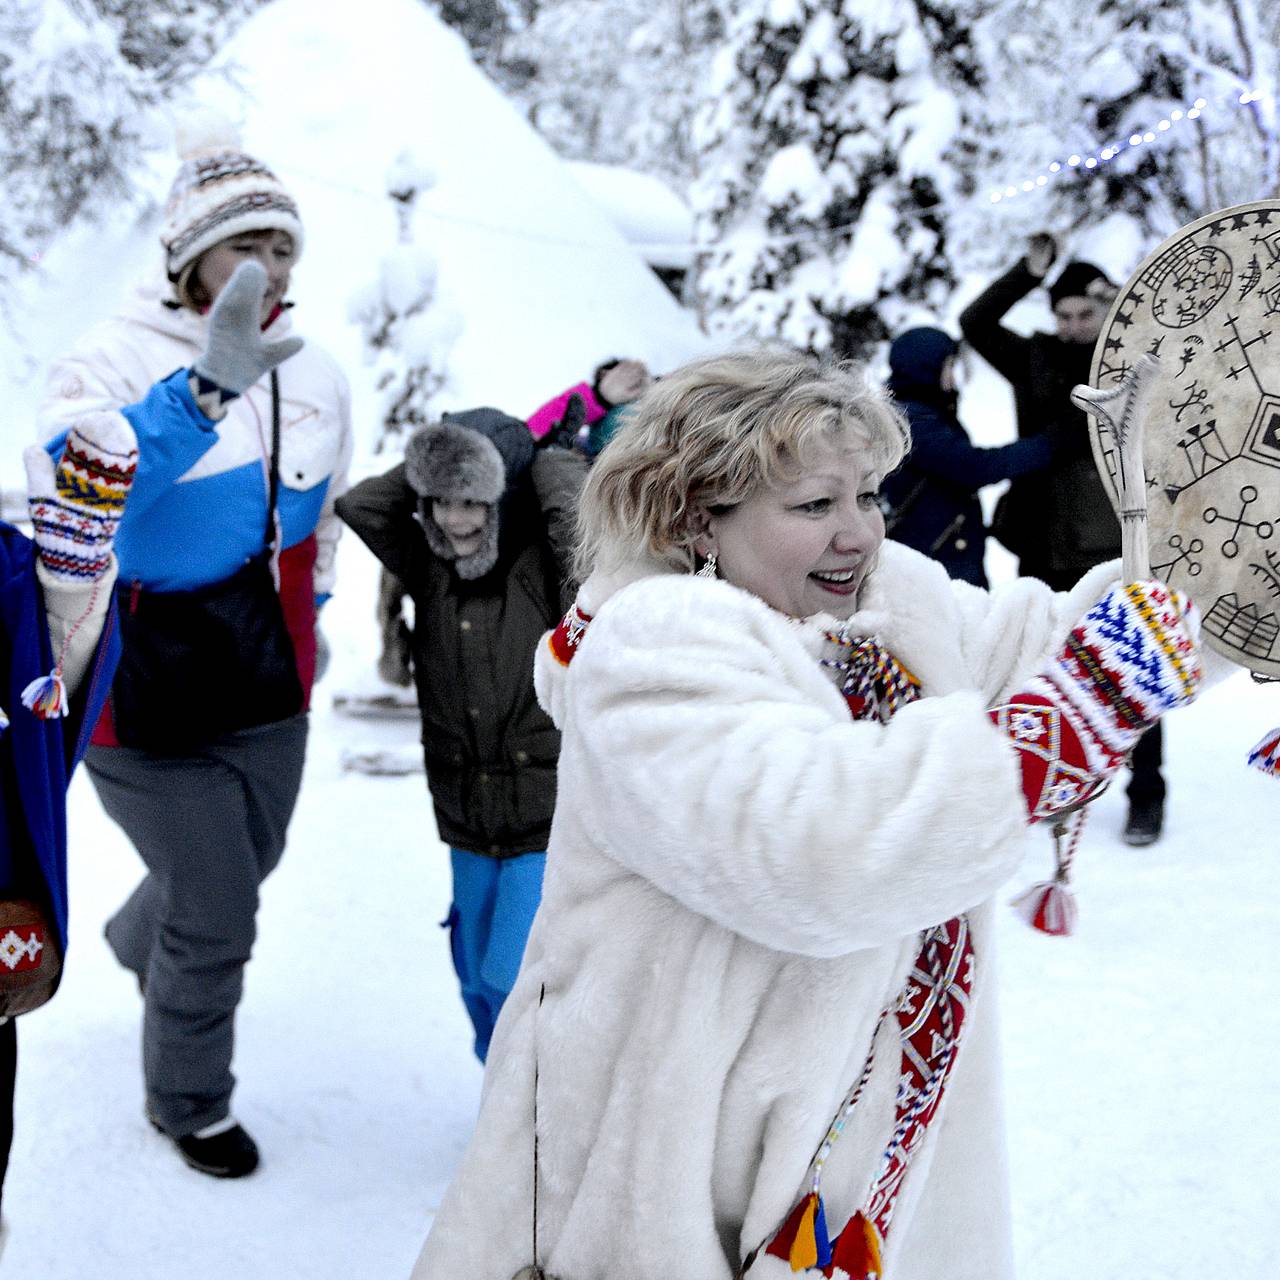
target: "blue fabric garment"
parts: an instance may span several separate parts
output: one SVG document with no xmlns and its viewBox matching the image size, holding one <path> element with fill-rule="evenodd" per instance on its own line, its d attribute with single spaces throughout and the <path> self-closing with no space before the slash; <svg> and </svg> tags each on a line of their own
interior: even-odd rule
<svg viewBox="0 0 1280 1280">
<path fill-rule="evenodd" d="M 0 697 L 11 724 L 0 737 L 0 890 L 7 890 L 37 867 L 47 886 L 50 906 L 64 951 L 67 943 L 66 790 L 73 769 L 87 748 L 89 736 L 106 700 L 119 654 L 119 640 L 114 609 L 108 612 L 96 653 L 82 686 L 73 694 L 69 716 L 56 720 L 42 721 L 21 704 L 21 692 L 31 681 L 52 671 L 53 658 L 36 568 L 36 546 L 18 530 L 0 522 Z"/>
<path fill-rule="evenodd" d="M 952 577 L 985 587 L 984 553 L 987 533 L 977 492 L 984 486 L 1045 468 L 1054 456 L 1048 437 L 1036 436 L 994 448 L 974 445 L 957 415 L 957 396 L 939 385 L 944 365 L 957 352 L 957 342 L 941 330 L 923 327 L 906 331 L 891 343 L 889 388 L 911 424 L 911 451 L 898 470 L 886 479 L 882 490 L 888 506 L 887 535 L 941 562 Z"/>
<path fill-rule="evenodd" d="M 188 386 L 188 370 L 181 369 L 153 385 L 142 400 L 121 410 L 134 429 L 139 441 L 139 466 L 130 494 L 127 513 L 118 530 L 115 547 L 122 582 L 138 581 L 148 589 L 163 591 L 189 590 L 226 579 L 263 548 L 269 496 L 260 459 L 190 481 L 182 479 L 218 441 L 216 424 L 198 410 Z M 277 501 L 282 548 L 293 546 L 314 532 L 329 487 L 327 479 L 304 491 L 280 485 Z M 52 457 L 60 457 L 65 438 L 62 431 L 46 445 Z"/>
<path fill-rule="evenodd" d="M 604 416 L 590 427 L 587 434 L 586 451 L 589 457 L 594 459 L 633 413 L 635 405 L 633 401 L 612 407 Z"/>
<path fill-rule="evenodd" d="M 492 1033 L 503 1004 L 515 983 L 530 929 L 540 901 L 546 854 L 540 851 L 501 859 L 452 848 L 453 902 L 447 923 L 451 929 L 451 953 L 464 1004 L 475 1030 L 475 1051 L 482 1064 L 486 1058 Z"/>
</svg>

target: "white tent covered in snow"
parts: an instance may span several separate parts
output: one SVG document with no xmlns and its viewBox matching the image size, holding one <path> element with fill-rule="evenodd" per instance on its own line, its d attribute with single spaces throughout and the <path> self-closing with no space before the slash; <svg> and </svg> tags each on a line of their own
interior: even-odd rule
<svg viewBox="0 0 1280 1280">
<path fill-rule="evenodd" d="M 613 222 L 515 108 L 473 63 L 463 41 L 418 0 L 362 0 L 357 13 L 340 0 L 275 0 L 246 23 L 218 60 L 227 78 L 212 74 L 196 91 L 200 99 L 240 123 L 242 143 L 274 167 L 300 204 L 308 241 L 293 281 L 300 330 L 325 345 L 352 375 L 359 441 L 372 443 L 374 406 L 359 331 L 348 319 L 346 301 L 378 274 L 380 258 L 396 241 L 396 222 L 384 182 L 395 157 L 407 148 L 433 169 L 437 183 L 418 205 L 416 239 L 439 259 L 439 305 L 454 311 L 461 328 L 451 351 L 443 408 L 489 403 L 523 415 L 610 356 L 635 356 L 661 371 L 704 349 L 705 341 L 691 313 L 681 310 Z M 132 278 L 158 259 L 155 239 L 158 209 L 178 160 L 168 152 L 156 156 L 150 177 L 153 214 L 138 224 L 135 215 L 76 232 L 53 251 L 22 293 L 24 357 L 0 372 L 18 416 L 35 403 L 42 365 L 115 304 Z M 23 434 L 11 416 L 5 438 Z"/>
<path fill-rule="evenodd" d="M 688 204 L 659 177 L 623 167 L 578 161 L 569 163 L 568 168 L 588 196 L 603 210 L 634 250 L 651 266 L 657 268 L 688 269 L 694 258 L 694 215 Z"/>
</svg>

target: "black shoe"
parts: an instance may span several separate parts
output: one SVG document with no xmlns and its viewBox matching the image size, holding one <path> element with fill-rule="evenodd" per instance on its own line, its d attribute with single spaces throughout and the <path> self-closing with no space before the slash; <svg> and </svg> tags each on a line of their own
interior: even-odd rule
<svg viewBox="0 0 1280 1280">
<path fill-rule="evenodd" d="M 258 1147 L 248 1133 L 237 1123 L 227 1129 L 207 1137 L 200 1137 L 194 1134 L 178 1138 L 165 1134 L 174 1145 L 188 1166 L 198 1171 L 217 1178 L 239 1178 L 254 1173 L 260 1162 Z M 163 1134 L 165 1130 L 154 1120 L 149 1117 L 154 1128 Z"/>
<path fill-rule="evenodd" d="M 1126 844 L 1136 847 L 1150 845 L 1160 838 L 1163 828 L 1164 808 L 1162 800 L 1145 800 L 1131 802 L 1128 816 L 1122 835 Z"/>
</svg>

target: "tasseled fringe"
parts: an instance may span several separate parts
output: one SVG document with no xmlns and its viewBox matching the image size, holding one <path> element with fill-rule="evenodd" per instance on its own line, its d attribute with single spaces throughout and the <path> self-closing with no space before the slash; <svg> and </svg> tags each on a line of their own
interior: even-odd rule
<svg viewBox="0 0 1280 1280">
<path fill-rule="evenodd" d="M 1036 884 L 1014 899 L 1011 904 L 1021 917 L 1034 928 L 1049 935 L 1065 936 L 1074 933 L 1077 917 L 1077 907 L 1074 895 L 1067 884 L 1059 880 Z"/>
<path fill-rule="evenodd" d="M 816 1267 L 824 1270 L 832 1264 L 833 1254 L 825 1218 L 825 1210 L 820 1195 L 812 1192 L 800 1201 L 766 1248 L 766 1253 L 788 1262 L 793 1273 Z"/>
<path fill-rule="evenodd" d="M 835 1242 L 830 1266 L 824 1270 L 828 1278 L 838 1272 L 844 1272 L 853 1280 L 880 1280 L 882 1273 L 881 1240 L 878 1229 L 860 1210 L 852 1217 Z"/>
<path fill-rule="evenodd" d="M 1248 758 L 1248 764 L 1262 772 L 1274 777 L 1280 776 L 1280 727 L 1267 734 L 1251 751 Z"/>
<path fill-rule="evenodd" d="M 1088 810 L 1082 807 L 1074 813 L 1058 814 L 1052 830 L 1055 848 L 1055 872 L 1053 880 L 1036 884 L 1012 900 L 1011 905 L 1028 924 L 1041 932 L 1055 936 L 1066 936 L 1074 933 L 1077 919 L 1077 905 L 1069 884 L 1072 867 Z"/>
<path fill-rule="evenodd" d="M 50 720 L 68 715 L 69 707 L 66 686 L 59 671 L 55 670 L 46 676 L 38 678 L 27 685 L 21 696 L 22 703 L 39 719 Z"/>
</svg>

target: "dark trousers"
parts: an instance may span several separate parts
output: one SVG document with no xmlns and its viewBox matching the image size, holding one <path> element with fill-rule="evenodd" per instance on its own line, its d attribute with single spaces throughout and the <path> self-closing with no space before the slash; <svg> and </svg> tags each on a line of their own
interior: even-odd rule
<svg viewBox="0 0 1280 1280">
<path fill-rule="evenodd" d="M 130 837 L 148 872 L 107 926 L 106 938 L 118 960 L 144 983 L 143 1061 L 148 1115 L 171 1136 L 182 1137 L 225 1118 L 231 1109 L 234 1015 L 243 990 L 243 972 L 255 941 L 259 887 L 280 860 L 301 781 L 308 719 L 300 717 L 236 733 L 187 757 L 166 757 L 124 747 L 93 747 L 85 762 L 105 811 Z"/>
<path fill-rule="evenodd" d="M 1162 723 L 1158 721 L 1140 738 L 1130 754 L 1129 763 L 1131 775 L 1126 794 L 1131 804 L 1141 804 L 1149 802 L 1163 803 L 1166 792 L 1166 785 L 1162 775 L 1163 740 Z M 1083 571 L 1050 569 L 1022 559 L 1019 564 L 1019 575 L 1039 578 L 1056 591 L 1068 591 L 1076 585 Z"/>
<path fill-rule="evenodd" d="M 8 1019 L 0 1028 L 0 1208 L 2 1204 L 4 1181 L 8 1166 L 13 1136 L 14 1108 L 14 1096 L 16 1081 L 17 1051 L 16 1020 Z"/>
</svg>

